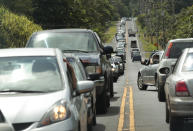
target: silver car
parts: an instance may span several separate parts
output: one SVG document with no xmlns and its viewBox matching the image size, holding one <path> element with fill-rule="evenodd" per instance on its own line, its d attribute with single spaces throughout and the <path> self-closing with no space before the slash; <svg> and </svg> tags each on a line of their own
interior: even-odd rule
<svg viewBox="0 0 193 131">
<path fill-rule="evenodd" d="M 192 75 L 193 67 L 193 48 L 188 48 L 184 50 L 182 55 L 181 56 L 178 60 L 173 70 L 167 67 L 161 69 L 160 71 L 164 74 L 166 74 L 171 73 L 171 75 L 166 79 L 165 88 L 164 86 L 166 97 L 166 122 L 170 122 L 170 130 L 173 131 L 181 131 L 183 130 L 184 120 L 189 121 L 187 120 L 192 120 L 193 116 L 193 73 Z"/>
<path fill-rule="evenodd" d="M 29 131 L 76 131 L 80 130 L 83 131 L 87 130 L 87 111 L 86 104 L 84 100 L 80 94 L 88 92 L 92 90 L 94 85 L 93 81 L 85 81 L 77 82 L 74 74 L 71 67 L 64 62 L 63 61 L 65 58 L 62 53 L 59 49 L 32 49 L 4 49 L 0 50 L 0 108 L 5 117 L 8 119 L 13 126 L 15 130 Z"/>
<path fill-rule="evenodd" d="M 140 63 L 143 65 L 145 65 L 139 70 L 138 75 L 137 84 L 139 89 L 142 90 L 146 90 L 148 86 L 155 86 L 155 77 L 156 71 L 159 65 L 159 62 L 164 52 L 165 51 L 157 51 L 159 52 L 154 52 L 154 54 L 149 57 L 149 60 L 145 60 Z"/>
<path fill-rule="evenodd" d="M 156 86 L 158 89 L 158 100 L 161 102 L 165 101 L 165 96 L 164 87 L 166 79 L 170 74 L 163 74 L 159 71 L 163 68 L 168 67 L 171 69 L 172 67 L 176 62 L 177 58 L 179 58 L 181 54 L 183 49 L 188 48 L 189 48 L 193 47 L 193 38 L 186 38 L 184 39 L 178 39 L 170 40 L 167 45 L 163 56 L 156 73 L 156 78 L 155 76 L 156 82 Z"/>
<path fill-rule="evenodd" d="M 87 112 L 88 130 L 91 131 L 92 129 L 92 125 L 96 125 L 96 105 L 95 107 L 96 103 L 96 88 L 95 88 L 91 91 L 93 92 L 89 92 L 81 95 L 84 95 L 86 101 L 87 107 Z M 81 62 L 79 57 L 71 53 L 66 53 L 64 54 L 67 60 L 73 68 L 76 76 L 76 79 L 79 81 L 84 81 L 88 79 L 89 77 Z"/>
</svg>

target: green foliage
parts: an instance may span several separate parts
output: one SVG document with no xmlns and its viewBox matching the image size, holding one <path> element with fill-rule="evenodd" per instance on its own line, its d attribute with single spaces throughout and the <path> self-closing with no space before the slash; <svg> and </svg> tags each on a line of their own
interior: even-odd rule
<svg viewBox="0 0 193 131">
<path fill-rule="evenodd" d="M 164 1 L 162 4 L 160 1 L 156 2 L 154 1 L 157 5 L 156 7 L 152 6 L 149 7 L 149 11 L 148 12 L 144 12 L 144 14 L 138 15 L 138 22 L 144 31 L 144 33 L 150 37 L 155 37 L 157 38 L 160 45 L 164 48 L 168 40 L 172 39 L 181 38 L 186 38 L 193 37 L 193 4 L 192 6 L 187 8 L 186 6 L 190 5 L 191 4 L 184 1 L 186 0 L 181 0 L 173 2 L 174 1 Z"/>
<path fill-rule="evenodd" d="M 15 14 L 10 12 L 6 9 L 4 7 L 0 7 L 0 30 L 1 30 L 0 34 L 0 38 L 1 42 L 0 44 L 2 48 L 9 47 L 24 47 L 29 37 L 32 33 L 36 31 L 41 30 L 41 27 L 35 24 L 31 21 L 30 21 L 24 16 L 19 16 Z"/>
</svg>

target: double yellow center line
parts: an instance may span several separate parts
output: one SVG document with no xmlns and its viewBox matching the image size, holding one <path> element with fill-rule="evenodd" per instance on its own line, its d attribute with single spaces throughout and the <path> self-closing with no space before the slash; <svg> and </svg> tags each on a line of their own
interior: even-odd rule
<svg viewBox="0 0 193 131">
<path fill-rule="evenodd" d="M 129 122 L 130 120 L 129 125 L 130 123 L 129 127 L 129 131 L 135 131 L 135 125 L 134 116 L 134 112 L 133 97 L 133 91 L 132 87 L 127 88 L 126 86 L 124 89 L 124 93 L 123 93 L 121 105 L 120 110 L 120 114 L 118 126 L 118 130 L 116 131 L 121 131 L 123 130 L 125 115 L 125 103 L 127 96 L 127 92 L 129 88 Z"/>
</svg>

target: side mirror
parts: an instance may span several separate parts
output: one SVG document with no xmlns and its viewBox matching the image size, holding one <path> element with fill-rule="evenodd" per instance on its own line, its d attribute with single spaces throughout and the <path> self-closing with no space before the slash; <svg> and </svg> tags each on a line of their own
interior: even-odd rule
<svg viewBox="0 0 193 131">
<path fill-rule="evenodd" d="M 77 85 L 77 89 L 76 90 L 77 94 L 87 93 L 92 91 L 94 89 L 95 85 L 93 81 L 79 81 Z"/>
<path fill-rule="evenodd" d="M 111 46 L 105 46 L 104 48 L 104 52 L 105 54 L 109 54 L 113 53 L 113 47 Z"/>
<path fill-rule="evenodd" d="M 162 68 L 158 71 L 162 74 L 165 74 L 166 75 L 170 73 L 170 69 L 167 67 L 163 67 L 165 68 Z"/>
</svg>

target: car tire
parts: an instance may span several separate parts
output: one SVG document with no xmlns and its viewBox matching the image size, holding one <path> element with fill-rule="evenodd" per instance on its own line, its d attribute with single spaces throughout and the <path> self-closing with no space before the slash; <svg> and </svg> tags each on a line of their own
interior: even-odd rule
<svg viewBox="0 0 193 131">
<path fill-rule="evenodd" d="M 96 117 L 96 108 L 94 111 L 93 122 L 91 123 L 95 126 L 97 124 Z"/>
<path fill-rule="evenodd" d="M 159 86 L 159 83 L 158 85 L 158 98 L 159 102 L 165 102 L 165 93 L 164 88 Z"/>
<path fill-rule="evenodd" d="M 175 117 L 170 115 L 170 121 L 169 119 L 170 123 L 170 131 L 183 131 L 184 123 L 183 118 Z"/>
<path fill-rule="evenodd" d="M 169 123 L 169 114 L 168 103 L 167 100 L 165 105 L 166 113 L 166 120 L 165 118 L 166 123 Z"/>
<path fill-rule="evenodd" d="M 112 79 L 114 78 L 111 78 L 110 81 L 110 88 L 109 86 L 110 90 L 110 96 L 111 98 L 114 97 L 114 93 L 113 80 Z"/>
<path fill-rule="evenodd" d="M 137 83 L 139 90 L 146 90 L 147 89 L 147 85 L 145 85 L 144 86 L 143 81 L 140 73 L 138 76 Z"/>
<path fill-rule="evenodd" d="M 104 114 L 107 113 L 107 107 L 108 109 L 107 105 L 108 101 L 107 103 L 108 100 L 107 99 L 108 95 L 107 97 L 107 92 L 108 91 L 104 90 L 99 99 L 97 103 L 97 112 Z"/>
</svg>

